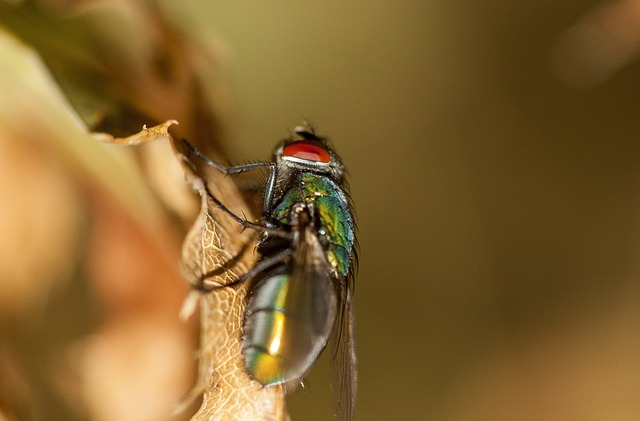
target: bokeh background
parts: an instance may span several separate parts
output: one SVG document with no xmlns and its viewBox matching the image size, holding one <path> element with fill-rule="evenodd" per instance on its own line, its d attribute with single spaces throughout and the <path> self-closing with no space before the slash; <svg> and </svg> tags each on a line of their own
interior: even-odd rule
<svg viewBox="0 0 640 421">
<path fill-rule="evenodd" d="M 324 1 L 232 2 L 193 0 L 189 2 L 161 1 L 160 7 L 178 26 L 214 48 L 218 61 L 217 82 L 228 88 L 223 97 L 227 150 L 230 161 L 267 159 L 275 142 L 287 136 L 287 130 L 307 119 L 332 140 L 349 169 L 359 228 L 360 268 L 356 283 L 356 333 L 359 363 L 358 420 L 634 420 L 640 418 L 640 64 L 640 2 L 636 0 L 542 2 L 538 1 Z M 288 399 L 292 419 L 321 420 L 331 419 L 326 360 L 312 372 L 307 388 Z M 67 329 L 63 318 L 52 329 Z"/>
</svg>

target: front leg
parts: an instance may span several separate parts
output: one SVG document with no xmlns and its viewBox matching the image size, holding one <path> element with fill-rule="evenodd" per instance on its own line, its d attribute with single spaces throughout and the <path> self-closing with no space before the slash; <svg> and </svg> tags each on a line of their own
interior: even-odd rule
<svg viewBox="0 0 640 421">
<path fill-rule="evenodd" d="M 275 166 L 275 162 L 260 162 L 230 166 L 225 166 L 212 160 L 206 156 L 199 150 L 189 142 L 187 140 L 181 139 L 179 141 L 182 148 L 187 150 L 204 162 L 207 165 L 215 168 L 226 175 L 237 174 L 262 168 L 269 167 L 271 172 L 274 172 Z"/>
</svg>

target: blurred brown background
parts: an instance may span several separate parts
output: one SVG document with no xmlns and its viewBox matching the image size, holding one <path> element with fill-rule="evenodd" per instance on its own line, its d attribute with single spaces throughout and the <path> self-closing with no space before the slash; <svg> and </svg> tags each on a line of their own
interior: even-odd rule
<svg viewBox="0 0 640 421">
<path fill-rule="evenodd" d="M 634 420 L 640 418 L 640 213 L 640 1 L 362 1 L 194 2 L 159 2 L 179 25 L 215 47 L 224 69 L 226 124 L 231 135 L 230 160 L 267 159 L 274 144 L 305 117 L 331 138 L 349 169 L 359 225 L 360 269 L 356 286 L 356 325 L 360 380 L 357 420 Z M 311 375 L 307 389 L 292 396 L 289 404 L 293 420 L 327 420 L 331 412 L 326 370 L 321 364 Z"/>
</svg>

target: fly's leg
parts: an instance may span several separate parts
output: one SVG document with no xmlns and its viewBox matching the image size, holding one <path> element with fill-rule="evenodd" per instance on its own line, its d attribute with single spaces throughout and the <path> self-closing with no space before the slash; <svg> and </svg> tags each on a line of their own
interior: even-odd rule
<svg viewBox="0 0 640 421">
<path fill-rule="evenodd" d="M 192 169 L 195 174 L 199 173 L 190 158 L 194 156 L 200 159 L 207 165 L 215 168 L 226 175 L 232 175 L 267 167 L 269 168 L 270 172 L 267 183 L 267 192 L 265 192 L 265 209 L 267 200 L 270 200 L 276 173 L 276 164 L 273 162 L 261 162 L 227 167 L 212 160 L 207 157 L 188 141 L 182 139 L 178 141 L 181 151 L 182 158 L 187 165 Z M 257 224 L 240 217 L 228 208 L 213 194 L 204 182 L 206 192 L 209 199 L 216 204 L 217 207 L 228 215 L 244 228 L 249 228 L 264 233 L 283 238 L 291 238 L 290 232 L 269 227 L 262 224 Z M 201 174 L 200 178 L 205 178 Z"/>
<path fill-rule="evenodd" d="M 292 255 L 293 251 L 289 249 L 286 249 L 275 255 L 260 261 L 254 265 L 251 269 L 235 281 L 224 285 L 205 285 L 206 280 L 219 275 L 228 269 L 222 267 L 205 274 L 200 278 L 194 288 L 195 289 L 204 293 L 207 293 L 217 289 L 232 287 L 242 284 L 265 270 L 282 262 Z"/>
<path fill-rule="evenodd" d="M 231 175 L 259 169 L 269 167 L 271 172 L 275 171 L 275 162 L 260 162 L 244 164 L 233 166 L 225 166 L 212 160 L 206 156 L 194 146 L 183 138 L 180 142 L 184 149 L 186 149 L 201 160 L 207 165 L 215 168 L 226 175 Z"/>
<path fill-rule="evenodd" d="M 210 159 L 183 138 L 178 144 L 183 161 L 191 168 L 194 173 L 203 180 L 203 187 L 208 199 L 212 201 L 218 208 L 229 216 L 244 229 L 249 228 L 258 232 L 279 238 L 292 239 L 294 234 L 288 231 L 267 226 L 263 224 L 257 224 L 239 216 L 228 208 L 212 193 L 203 176 L 198 170 L 191 158 L 195 157 L 226 175 L 232 175 L 267 167 L 270 171 L 265 192 L 264 208 L 266 210 L 271 199 L 276 177 L 276 164 L 272 162 L 261 162 L 227 167 Z M 227 271 L 228 267 L 223 266 L 201 276 L 192 288 L 202 292 L 209 292 L 215 289 L 235 286 L 244 282 L 264 270 L 282 261 L 292 254 L 289 249 L 259 262 L 237 280 L 229 284 L 223 285 L 205 285 L 206 281 Z"/>
<path fill-rule="evenodd" d="M 215 203 L 217 207 L 228 215 L 244 228 L 244 229 L 249 228 L 262 233 L 266 233 L 277 237 L 286 238 L 292 238 L 292 233 L 281 229 L 273 228 L 263 225 L 254 223 L 238 216 L 234 212 L 230 210 L 214 195 L 210 192 L 209 188 L 205 186 L 206 192 L 208 197 Z"/>
<path fill-rule="evenodd" d="M 226 175 L 232 175 L 264 168 L 269 168 L 269 175 L 267 179 L 264 195 L 263 206 L 263 213 L 267 214 L 270 208 L 275 184 L 277 167 L 275 162 L 261 162 L 245 164 L 233 166 L 225 166 L 214 161 L 209 158 L 187 141 L 183 139 L 179 141 L 183 150 L 187 150 L 193 155 L 202 160 L 205 164 L 214 168 Z M 185 156 L 188 161 L 189 157 Z"/>
</svg>

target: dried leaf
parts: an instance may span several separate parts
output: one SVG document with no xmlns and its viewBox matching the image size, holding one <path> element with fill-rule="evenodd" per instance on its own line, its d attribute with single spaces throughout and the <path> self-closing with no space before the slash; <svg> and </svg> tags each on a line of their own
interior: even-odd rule
<svg viewBox="0 0 640 421">
<path fill-rule="evenodd" d="M 178 323 L 171 324 L 151 315 L 147 317 L 142 316 L 124 319 L 117 318 L 101 328 L 97 335 L 90 338 L 83 349 L 81 362 L 83 385 L 83 397 L 92 420 L 152 421 L 185 419 L 186 413 L 177 418 L 171 411 L 172 407 L 188 387 L 191 376 L 191 350 L 187 346 L 190 342 L 186 329 Z"/>
<path fill-rule="evenodd" d="M 245 286 L 218 289 L 202 295 L 200 299 L 202 331 L 198 382 L 190 396 L 195 397 L 204 392 L 203 405 L 193 420 L 288 420 L 285 407 L 283 387 L 265 387 L 251 379 L 246 371 L 240 348 L 241 344 L 246 292 Z M 173 121 L 167 122 L 123 139 L 106 139 L 120 144 L 139 145 L 161 138 L 169 138 L 191 186 L 199 194 L 201 201 L 200 212 L 184 240 L 182 252 L 182 272 L 192 286 L 197 287 L 203 282 L 208 286 L 226 286 L 237 280 L 249 269 L 256 259 L 253 249 L 257 233 L 250 231 L 244 231 L 242 226 L 216 205 L 212 197 L 224 197 L 226 206 L 231 209 L 242 210 L 245 206 L 241 194 L 231 179 L 216 171 L 208 171 L 201 159 L 195 156 L 188 142 L 175 140 L 168 131 Z"/>
<path fill-rule="evenodd" d="M 126 137 L 116 137 L 107 133 L 94 133 L 94 137 L 95 137 L 101 140 L 124 145 L 137 145 L 150 142 L 155 140 L 162 139 L 169 140 L 171 136 L 167 133 L 170 126 L 180 124 L 175 120 L 170 120 L 150 128 L 144 126 L 142 131 Z"/>
<path fill-rule="evenodd" d="M 221 153 L 218 99 L 216 89 L 202 80 L 202 72 L 215 67 L 213 56 L 204 49 L 187 39 L 158 12 L 153 2 L 129 1 L 92 3 L 82 1 L 83 7 L 74 8 L 75 2 L 59 2 L 55 13 L 35 2 L 0 3 L 0 22 L 34 46 L 46 62 L 69 101 L 92 130 L 117 134 L 109 139 L 110 143 L 143 144 L 166 135 L 171 122 L 159 124 L 171 117 L 184 123 L 175 132 L 205 149 L 212 147 Z M 194 419 L 220 419 L 287 420 L 282 387 L 261 387 L 249 377 L 245 370 L 240 351 L 245 295 L 244 287 L 221 289 L 201 297 L 202 319 L 202 343 L 199 387 L 195 390 L 205 393 L 203 405 Z M 228 283 L 238 278 L 254 263 L 255 232 L 241 233 L 238 224 L 214 206 L 207 191 L 224 198 L 226 204 L 237 211 L 245 206 L 232 181 L 216 173 L 207 174 L 188 168 L 188 177 L 201 199 L 201 212 L 183 248 L 184 272 L 192 284 L 204 273 L 220 272 L 206 282 Z M 127 179 L 138 180 L 138 174 L 125 173 L 126 164 L 105 171 L 106 164 L 96 159 L 91 170 L 111 188 L 114 195 L 128 204 L 127 209 L 151 239 L 157 240 L 153 229 L 163 220 L 156 204 L 142 185 L 128 185 Z M 126 336 L 126 325 L 119 325 L 112 318 L 101 331 L 104 338 L 112 337 L 116 344 L 124 336 L 124 345 L 133 343 L 138 334 Z M 125 296 L 112 298 L 114 307 L 142 321 L 145 312 L 135 313 L 135 306 L 128 305 Z M 155 126 L 129 138 L 121 135 L 134 132 L 144 123 Z M 104 404 L 110 401 L 97 390 L 88 394 Z M 85 361 L 92 361 L 88 367 L 98 367 L 100 358 L 90 358 L 90 351 Z M 73 155 L 83 148 L 73 141 L 69 147 Z M 90 378 L 108 375 L 87 368 Z M 114 374 L 117 367 L 128 367 L 124 360 L 112 365 Z M 78 160 L 82 167 L 87 167 L 83 154 Z M 107 355 L 119 354 L 119 350 L 108 350 Z M 109 411 L 109 404 L 95 411 Z M 180 154 L 177 141 L 172 142 Z M 87 348 L 100 351 L 101 346 Z"/>
<path fill-rule="evenodd" d="M 171 126 L 179 124 L 176 120 L 170 120 L 150 128 L 145 127 L 138 133 L 125 137 L 119 138 L 107 133 L 94 133 L 93 137 L 106 142 L 124 145 L 144 145 L 139 150 L 147 180 L 165 205 L 174 213 L 181 217 L 183 221 L 191 221 L 197 211 L 197 203 L 194 199 L 192 193 L 184 181 L 184 171 L 176 160 L 170 144 L 172 138 L 168 131 Z M 156 140 L 165 140 L 165 142 L 153 142 Z"/>
<path fill-rule="evenodd" d="M 144 123 L 155 125 L 172 117 L 184 123 L 177 133 L 202 146 L 221 148 L 219 141 L 221 134 L 217 95 L 218 86 L 211 86 L 203 80 L 201 62 L 205 60 L 209 70 L 217 68 L 212 52 L 187 37 L 160 12 L 153 2 L 131 0 L 116 2 L 61 2 L 54 7 L 33 2 L 21 2 L 15 5 L 0 1 L 0 22 L 35 48 L 49 68 L 65 95 L 84 123 L 93 131 L 112 133 L 119 137 L 135 132 Z"/>
<path fill-rule="evenodd" d="M 0 278 L 0 316 L 26 314 L 39 310 L 39 306 L 44 304 L 51 290 L 69 279 L 75 266 L 80 228 L 78 221 L 82 221 L 80 198 L 66 170 L 61 163 L 52 159 L 51 154 L 32 139 L 23 137 L 0 123 L 0 167 L 3 173 L 0 182 Z"/>
<path fill-rule="evenodd" d="M 24 367 L 19 367 L 14 358 L 10 358 L 10 352 L 3 347 L 0 347 L 0 421 L 16 421 L 30 418 L 33 415 L 32 408 L 29 404 L 33 399 L 28 386 L 20 370 Z"/>
<path fill-rule="evenodd" d="M 199 382 L 194 393 L 204 390 L 203 405 L 192 420 L 287 420 L 283 387 L 265 387 L 250 378 L 245 368 L 241 352 L 241 344 L 246 292 L 245 286 L 216 289 L 203 295 L 200 301 L 202 325 Z M 255 233 L 242 231 L 242 227 L 226 213 L 219 209 L 211 198 L 211 194 L 225 199 L 225 205 L 232 209 L 242 209 L 244 205 L 241 195 L 231 180 L 217 172 L 210 172 L 205 180 L 204 170 L 185 143 L 173 141 L 176 152 L 183 163 L 191 184 L 201 197 L 201 211 L 186 238 L 183 247 L 183 272 L 191 284 L 197 286 L 206 277 L 207 285 L 223 286 L 235 281 L 249 269 L 256 259 L 253 249 Z"/>
<path fill-rule="evenodd" d="M 182 299 L 188 290 L 179 273 L 180 237 L 169 222 L 157 220 L 151 231 L 127 214 L 125 209 L 106 194 L 95 194 L 91 206 L 94 224 L 89 245 L 88 267 L 93 288 L 102 305 L 104 322 L 82 348 L 80 374 L 84 401 L 91 418 L 97 420 L 112 420 L 153 421 L 175 419 L 171 414 L 171 408 L 193 381 L 195 366 L 192 356 L 195 327 L 183 324 L 177 318 Z"/>
<path fill-rule="evenodd" d="M 46 164 L 57 161 L 71 180 L 99 185 L 128 207 L 131 214 L 140 217 L 140 222 L 153 224 L 154 216 L 163 212 L 144 181 L 133 151 L 92 140 L 63 99 L 53 80 L 36 54 L 9 34 L 0 29 L 0 86 L 2 93 L 0 97 L 0 127 L 4 127 L 2 139 L 8 143 L 34 142 L 33 152 L 48 155 Z"/>
</svg>

